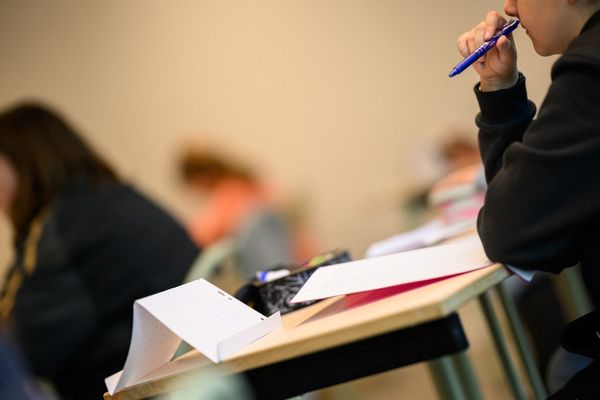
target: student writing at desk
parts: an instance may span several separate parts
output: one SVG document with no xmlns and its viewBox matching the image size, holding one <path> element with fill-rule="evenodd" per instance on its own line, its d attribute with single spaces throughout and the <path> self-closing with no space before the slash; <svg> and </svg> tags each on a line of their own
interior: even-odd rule
<svg viewBox="0 0 600 400">
<path fill-rule="evenodd" d="M 518 72 L 516 47 L 511 36 L 500 38 L 495 47 L 472 66 L 481 78 L 474 89 L 481 109 L 476 119 L 479 129 L 479 141 L 488 187 L 485 203 L 479 214 L 477 227 L 490 260 L 511 264 L 525 268 L 559 273 L 562 269 L 581 263 L 583 277 L 595 305 L 600 302 L 600 186 L 600 58 L 600 0 L 506 0 L 503 7 L 506 14 L 519 18 L 537 53 L 543 56 L 562 53 L 552 70 L 552 84 L 535 120 L 536 106 L 527 99 L 524 75 Z M 575 375 L 552 399 L 600 399 L 600 313 L 595 311 L 567 325 L 562 344 L 567 350 L 597 359 L 592 364 Z M 485 20 L 458 38 L 458 49 L 466 57 L 491 37 L 506 21 L 498 12 L 487 13 Z"/>
<path fill-rule="evenodd" d="M 186 150 L 179 160 L 179 168 L 184 182 L 197 194 L 204 198 L 203 206 L 189 224 L 188 229 L 191 237 L 199 246 L 206 248 L 226 239 L 234 239 L 236 246 L 236 264 L 244 279 L 253 277 L 257 271 L 278 264 L 308 259 L 316 253 L 313 243 L 306 237 L 300 228 L 298 221 L 291 221 L 280 200 L 254 171 L 230 157 L 209 148 L 193 147 Z"/>
<path fill-rule="evenodd" d="M 128 350 L 131 335 L 133 302 L 137 299 L 179 285 L 199 251 L 184 230 L 166 213 L 119 178 L 110 166 L 86 144 L 79 134 L 56 113 L 39 104 L 21 104 L 0 114 L 0 210 L 7 215 L 14 228 L 16 260 L 9 272 L 0 296 L 0 318 L 9 318 L 18 341 L 33 372 L 52 383 L 63 400 L 100 399 L 105 389 L 104 378 L 122 367 Z"/>
</svg>

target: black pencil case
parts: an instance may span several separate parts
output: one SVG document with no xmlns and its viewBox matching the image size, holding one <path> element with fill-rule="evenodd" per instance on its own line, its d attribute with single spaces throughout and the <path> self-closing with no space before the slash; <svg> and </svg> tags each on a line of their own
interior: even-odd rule
<svg viewBox="0 0 600 400">
<path fill-rule="evenodd" d="M 291 303 L 291 301 L 309 278 L 319 267 L 352 261 L 350 254 L 347 250 L 335 250 L 326 253 L 320 254 L 306 261 L 299 265 L 277 265 L 270 268 L 265 272 L 281 271 L 283 269 L 289 269 L 289 275 L 280 278 L 265 282 L 260 282 L 257 277 L 251 280 L 236 292 L 235 297 L 242 301 L 263 314 L 268 316 L 278 311 L 284 314 L 294 311 L 315 303 L 319 300 L 297 303 Z"/>
</svg>

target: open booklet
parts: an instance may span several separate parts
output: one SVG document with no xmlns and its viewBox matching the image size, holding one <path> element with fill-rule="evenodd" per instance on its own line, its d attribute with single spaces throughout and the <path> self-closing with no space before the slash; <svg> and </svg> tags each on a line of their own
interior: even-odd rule
<svg viewBox="0 0 600 400">
<path fill-rule="evenodd" d="M 281 318 L 278 312 L 268 318 L 264 316 L 205 280 L 201 279 L 138 300 L 134 303 L 133 328 L 129 352 L 123 370 L 105 379 L 108 391 L 112 395 L 122 389 L 133 385 L 171 360 L 182 339 L 216 363 L 262 337 L 281 326 Z"/>
<path fill-rule="evenodd" d="M 411 283 L 422 282 L 464 273 L 488 266 L 492 264 L 488 259 L 477 235 L 473 235 L 453 243 L 360 260 L 323 267 L 314 272 L 292 301 L 293 303 L 326 298 L 334 296 L 367 291 Z"/>
</svg>

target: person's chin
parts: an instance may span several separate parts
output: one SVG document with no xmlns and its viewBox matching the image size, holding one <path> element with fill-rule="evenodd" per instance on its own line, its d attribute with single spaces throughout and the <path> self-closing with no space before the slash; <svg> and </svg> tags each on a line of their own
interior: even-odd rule
<svg viewBox="0 0 600 400">
<path fill-rule="evenodd" d="M 555 53 L 546 48 L 542 46 L 541 46 L 534 41 L 531 42 L 533 42 L 533 46 L 537 54 L 544 57 L 554 55 Z"/>
</svg>

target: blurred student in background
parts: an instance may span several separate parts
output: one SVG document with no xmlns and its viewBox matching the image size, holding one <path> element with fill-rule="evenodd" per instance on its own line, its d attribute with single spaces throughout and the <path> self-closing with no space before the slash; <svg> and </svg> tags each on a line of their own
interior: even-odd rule
<svg viewBox="0 0 600 400">
<path fill-rule="evenodd" d="M 313 245 L 300 234 L 271 191 L 247 168 L 212 150 L 199 148 L 188 148 L 179 161 L 179 168 L 183 181 L 204 199 L 203 205 L 188 225 L 190 235 L 201 247 L 207 247 L 228 239 L 234 239 L 238 268 L 245 278 L 250 278 L 257 271 L 273 265 L 307 259 L 315 254 Z"/>
<path fill-rule="evenodd" d="M 451 128 L 439 143 L 436 143 L 434 151 L 424 152 L 422 156 L 428 155 L 427 165 L 435 166 L 433 176 L 434 182 L 429 182 L 411 195 L 404 204 L 404 208 L 408 217 L 413 221 L 411 225 L 420 225 L 434 218 L 442 217 L 445 223 L 450 224 L 461 220 L 474 218 L 482 202 L 477 195 L 484 190 L 485 184 L 480 185 L 479 176 L 483 169 L 477 145 L 475 138 L 471 139 L 471 132 Z"/>
<path fill-rule="evenodd" d="M 271 195 L 266 189 L 248 169 L 237 164 L 214 152 L 201 149 L 189 149 L 182 157 L 180 161 L 180 172 L 185 183 L 205 197 L 204 205 L 188 225 L 189 231 L 193 239 L 201 246 L 209 246 L 235 233 L 249 216 L 258 210 L 274 209 L 274 200 Z"/>
<path fill-rule="evenodd" d="M 474 219 L 483 202 L 483 194 L 486 185 L 483 174 L 483 167 L 476 142 L 470 140 L 465 136 L 453 135 L 444 141 L 441 148 L 447 171 L 444 177 L 433 185 L 428 193 L 428 201 L 429 205 L 440 211 L 450 223 L 467 219 Z"/>
<path fill-rule="evenodd" d="M 40 104 L 20 104 L 0 114 L 0 209 L 6 213 L 14 231 L 15 261 L 10 269 L 0 296 L 0 315 L 10 319 L 17 339 L 34 373 L 52 383 L 61 398 L 79 400 L 100 398 L 105 390 L 104 378 L 123 368 L 128 350 L 132 326 L 133 300 L 179 285 L 199 251 L 183 229 L 167 213 L 120 179 L 111 166 L 97 154 L 59 114 Z"/>
</svg>

